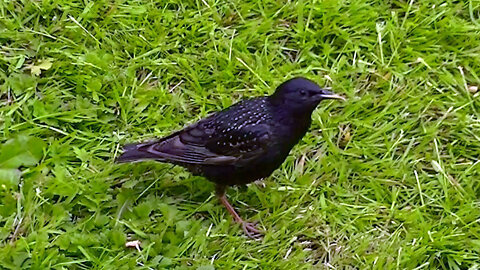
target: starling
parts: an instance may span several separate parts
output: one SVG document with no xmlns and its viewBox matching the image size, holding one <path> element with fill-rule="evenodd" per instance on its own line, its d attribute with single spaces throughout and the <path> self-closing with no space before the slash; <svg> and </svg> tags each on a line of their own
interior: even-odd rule
<svg viewBox="0 0 480 270">
<path fill-rule="evenodd" d="M 216 193 L 222 203 L 233 217 L 236 222 L 241 224 L 244 231 L 250 237 L 258 236 L 261 232 L 252 223 L 246 222 L 238 215 L 225 196 L 226 186 L 245 184 L 267 177 L 282 164 L 292 148 L 306 133 L 311 123 L 311 114 L 319 103 L 325 99 L 345 99 L 340 96 L 319 87 L 316 83 L 304 78 L 293 78 L 281 84 L 272 95 L 243 100 L 222 111 L 213 114 L 183 129 L 163 138 L 154 141 L 135 144 L 129 144 L 124 147 L 123 154 L 118 158 L 117 162 L 125 162 L 150 159 L 182 166 L 186 168 L 195 175 L 201 175 L 216 184 Z"/>
</svg>

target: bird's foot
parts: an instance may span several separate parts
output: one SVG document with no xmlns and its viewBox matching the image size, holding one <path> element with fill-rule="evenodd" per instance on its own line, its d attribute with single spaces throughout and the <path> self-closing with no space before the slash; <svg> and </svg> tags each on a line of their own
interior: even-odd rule
<svg viewBox="0 0 480 270">
<path fill-rule="evenodd" d="M 254 223 L 243 221 L 242 223 L 241 221 L 242 228 L 246 235 L 250 238 L 254 239 L 258 239 L 262 237 L 263 235 L 262 231 L 258 230 L 256 224 Z"/>
<path fill-rule="evenodd" d="M 228 201 L 225 195 L 224 190 L 224 186 L 217 186 L 218 190 L 217 189 L 217 194 L 221 202 L 225 207 L 229 213 L 233 216 L 235 222 L 241 224 L 243 230 L 247 236 L 253 239 L 257 239 L 261 237 L 263 234 L 259 229 L 257 229 L 256 225 L 257 224 L 244 221 L 238 214 L 233 207 Z"/>
</svg>

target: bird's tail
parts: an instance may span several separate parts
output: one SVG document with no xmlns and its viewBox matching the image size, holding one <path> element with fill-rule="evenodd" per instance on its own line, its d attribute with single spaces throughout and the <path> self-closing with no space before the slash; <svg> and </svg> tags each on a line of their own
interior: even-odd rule
<svg viewBox="0 0 480 270">
<path fill-rule="evenodd" d="M 142 149 L 144 149 L 149 146 L 156 142 L 152 142 L 148 143 L 128 144 L 123 147 L 123 152 L 116 160 L 117 163 L 131 162 L 135 161 L 151 159 L 159 159 L 159 157 L 158 156 L 148 152 L 149 151 L 142 151 Z"/>
</svg>

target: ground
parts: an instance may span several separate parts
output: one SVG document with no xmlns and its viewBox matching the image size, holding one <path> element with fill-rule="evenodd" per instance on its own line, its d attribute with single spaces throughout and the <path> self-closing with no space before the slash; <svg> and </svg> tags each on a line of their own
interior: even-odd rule
<svg viewBox="0 0 480 270">
<path fill-rule="evenodd" d="M 0 1 L 0 264 L 2 268 L 59 269 L 292 269 L 366 268 L 389 269 L 478 269 L 480 265 L 480 90 L 480 1 L 409 0 L 241 1 L 184 0 L 168 1 L 112 0 L 88 1 L 46 0 Z M 244 98 L 272 93 L 279 83 L 294 76 L 304 76 L 348 98 L 346 102 L 326 101 L 314 112 L 311 130 L 277 171 L 262 183 L 229 189 L 228 196 L 243 217 L 256 222 L 267 232 L 262 240 L 248 240 L 213 195 L 213 185 L 201 177 L 192 176 L 182 168 L 156 163 L 114 164 L 123 143 L 161 137 Z"/>
</svg>

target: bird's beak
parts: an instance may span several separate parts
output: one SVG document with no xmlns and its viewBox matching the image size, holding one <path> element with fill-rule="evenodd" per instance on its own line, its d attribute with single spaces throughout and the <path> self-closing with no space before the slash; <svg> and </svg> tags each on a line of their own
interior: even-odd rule
<svg viewBox="0 0 480 270">
<path fill-rule="evenodd" d="M 334 93 L 327 90 L 322 90 L 322 92 L 319 96 L 323 99 L 339 99 L 344 101 L 347 100 L 343 97 L 339 95 Z"/>
</svg>

